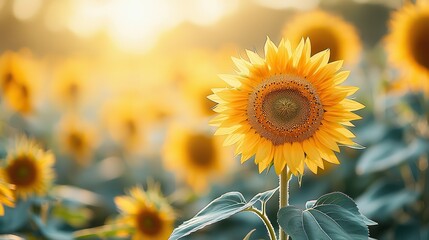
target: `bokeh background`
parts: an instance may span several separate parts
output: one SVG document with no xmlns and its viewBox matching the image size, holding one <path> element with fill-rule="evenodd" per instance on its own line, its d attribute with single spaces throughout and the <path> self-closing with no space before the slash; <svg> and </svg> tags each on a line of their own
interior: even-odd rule
<svg viewBox="0 0 429 240">
<path fill-rule="evenodd" d="M 379 223 L 370 227 L 371 237 L 379 239 L 429 239 L 428 128 L 429 103 L 425 92 L 405 87 L 403 73 L 389 62 L 386 42 L 391 14 L 408 1 L 358 0 L 156 0 L 0 0 L 0 44 L 2 84 L 0 103 L 0 155 L 5 158 L 11 143 L 17 136 L 26 135 L 54 153 L 56 180 L 47 197 L 34 197 L 27 201 L 18 201 L 16 208 L 7 208 L 4 216 L 0 218 L 0 232 L 32 239 L 70 239 L 76 231 L 100 227 L 113 221 L 120 213 L 114 202 L 115 197 L 126 194 L 128 188 L 139 185 L 144 187 L 156 183 L 175 211 L 175 226 L 192 217 L 210 201 L 228 191 L 240 191 L 247 198 L 277 186 L 279 181 L 273 170 L 258 175 L 257 166 L 250 160 L 242 164 L 235 158 L 233 148 L 222 147 L 222 139 L 213 136 L 214 129 L 207 124 L 214 113 L 211 109 L 214 105 L 207 97 L 213 88 L 226 86 L 217 74 L 235 72 L 231 57 L 245 57 L 245 48 L 262 54 L 267 36 L 276 43 L 293 32 L 286 33 L 297 16 L 318 9 L 337 16 L 355 29 L 357 41 L 342 42 L 344 51 L 357 53 L 345 61 L 344 68 L 352 72 L 346 84 L 362 88 L 352 97 L 367 106 L 358 112 L 364 119 L 355 122 L 356 142 L 365 147 L 360 149 L 342 148 L 339 154 L 340 165 L 329 164 L 316 175 L 307 170 L 300 185 L 295 177 L 291 184 L 291 204 L 304 207 L 305 202 L 332 191 L 341 191 L 355 199 L 362 213 Z M 242 213 L 191 235 L 185 239 L 241 239 L 252 229 L 257 228 L 251 239 L 267 238 L 265 228 L 255 215 Z M 17 92 L 8 95 L 4 84 L 9 75 L 7 69 L 13 69 L 16 78 L 22 79 Z M 270 218 L 275 221 L 278 201 L 272 199 L 267 208 Z M 109 238 L 127 239 L 133 232 L 109 231 Z M 330 21 L 331 28 L 338 28 L 340 22 Z"/>
</svg>

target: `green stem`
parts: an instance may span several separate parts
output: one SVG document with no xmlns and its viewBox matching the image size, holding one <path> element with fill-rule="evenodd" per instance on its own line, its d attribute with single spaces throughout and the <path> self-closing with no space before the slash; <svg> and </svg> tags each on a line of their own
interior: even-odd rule
<svg viewBox="0 0 429 240">
<path fill-rule="evenodd" d="M 291 177 L 291 170 L 290 172 L 288 168 L 285 168 L 282 172 L 279 177 L 279 186 L 280 184 L 279 193 L 279 210 L 284 207 L 288 206 L 289 192 L 289 181 Z M 281 240 L 285 240 L 289 239 L 288 234 L 287 236 L 281 227 L 280 225 L 279 228 L 279 239 Z"/>
<path fill-rule="evenodd" d="M 133 232 L 132 228 L 128 225 L 122 224 L 112 224 L 110 225 L 105 225 L 97 227 L 79 230 L 74 232 L 73 235 L 73 239 L 78 239 L 93 238 L 103 236 L 113 236 L 119 231 L 124 231 Z"/>
<path fill-rule="evenodd" d="M 274 228 L 273 227 L 270 221 L 266 215 L 266 214 L 253 207 L 251 207 L 245 210 L 248 211 L 255 213 L 264 223 L 264 224 L 266 227 L 269 234 L 270 240 L 277 240 L 277 239 Z"/>
</svg>

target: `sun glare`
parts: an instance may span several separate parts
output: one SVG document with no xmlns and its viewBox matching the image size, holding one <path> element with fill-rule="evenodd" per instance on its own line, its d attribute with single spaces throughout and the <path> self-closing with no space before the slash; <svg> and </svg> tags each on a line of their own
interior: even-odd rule
<svg viewBox="0 0 429 240">
<path fill-rule="evenodd" d="M 101 30 L 105 31 L 120 48 L 127 51 L 138 52 L 144 52 L 150 49 L 154 45 L 161 34 L 184 22 L 189 22 L 193 24 L 205 26 L 214 24 L 224 16 L 231 13 L 237 8 L 239 1 L 237 0 L 228 1 L 224 0 L 188 0 L 184 1 L 174 0 L 160 0 L 156 1 L 144 0 L 110 0 L 102 1 L 90 0 L 86 1 L 78 0 L 71 3 L 69 7 L 70 16 L 68 18 L 66 27 L 80 37 L 90 37 Z M 49 19 L 53 20 L 59 17 L 55 10 L 51 15 Z M 49 28 L 58 29 L 56 25 Z M 55 25 L 55 23 L 48 23 L 48 25 Z"/>
<path fill-rule="evenodd" d="M 34 0 L 30 1 L 24 0 L 15 0 L 13 3 L 13 13 L 15 17 L 21 20 L 28 20 L 35 16 L 39 10 L 42 4 L 42 0 Z M 1 3 L 0 3 L 1 6 L 3 4 Z"/>
</svg>

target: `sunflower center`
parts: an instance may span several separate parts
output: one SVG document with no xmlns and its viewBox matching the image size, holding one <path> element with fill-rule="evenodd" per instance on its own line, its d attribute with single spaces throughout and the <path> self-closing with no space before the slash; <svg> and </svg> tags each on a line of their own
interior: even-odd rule
<svg viewBox="0 0 429 240">
<path fill-rule="evenodd" d="M 80 134 L 79 134 L 75 132 L 69 134 L 69 143 L 72 149 L 78 150 L 82 148 L 84 144 L 83 140 Z"/>
<path fill-rule="evenodd" d="M 317 53 L 325 50 L 330 48 L 330 60 L 335 61 L 340 60 L 340 53 L 338 37 L 335 34 L 330 28 L 326 27 L 316 27 L 310 29 L 302 35 L 305 37 L 308 37 L 311 42 L 311 56 Z"/>
<path fill-rule="evenodd" d="M 68 89 L 69 96 L 74 99 L 78 97 L 79 93 L 79 86 L 75 83 L 74 82 L 69 85 L 67 91 Z"/>
<path fill-rule="evenodd" d="M 295 117 L 296 117 L 299 111 L 297 102 L 292 99 L 291 96 L 281 91 L 277 91 L 279 92 L 272 93 L 268 95 L 266 100 L 264 103 L 266 107 L 271 107 L 272 109 L 271 108 L 272 117 L 277 119 L 279 121 L 289 121 Z"/>
<path fill-rule="evenodd" d="M 28 156 L 19 156 L 17 159 L 13 160 L 11 164 L 6 168 L 6 172 L 11 183 L 16 185 L 19 187 L 28 186 L 34 183 L 37 177 L 37 168 L 36 168 L 34 160 L 29 158 Z"/>
<path fill-rule="evenodd" d="M 429 20 L 429 16 L 424 16 L 413 20 L 415 21 L 410 30 L 410 47 L 411 53 L 416 62 L 427 70 L 429 70 L 429 23 L 428 25 Z"/>
<path fill-rule="evenodd" d="M 137 226 L 138 230 L 146 235 L 154 236 L 158 234 L 162 229 L 163 223 L 160 217 L 156 212 L 152 211 L 144 210 L 139 213 L 136 220 L 137 220 Z"/>
<path fill-rule="evenodd" d="M 136 135 L 137 131 L 137 126 L 135 121 L 131 119 L 129 119 L 124 122 L 125 133 L 126 131 L 127 136 L 132 136 Z"/>
<path fill-rule="evenodd" d="M 14 83 L 14 74 L 13 76 L 12 72 L 8 71 L 5 75 L 4 73 L 4 79 L 2 84 L 4 89 L 5 89 L 10 86 L 13 81 Z"/>
<path fill-rule="evenodd" d="M 30 93 L 28 87 L 26 85 L 22 84 L 20 84 L 19 87 L 20 93 L 22 98 L 26 99 L 29 98 Z"/>
<path fill-rule="evenodd" d="M 213 137 L 202 134 L 198 134 L 189 137 L 187 144 L 187 151 L 190 162 L 195 166 L 203 168 L 208 167 L 212 165 L 214 161 L 216 156 L 215 157 L 216 152 L 214 146 Z"/>
<path fill-rule="evenodd" d="M 318 95 L 315 88 L 304 78 L 287 74 L 273 76 L 259 84 L 250 95 L 247 109 L 247 113 L 250 125 L 255 129 L 258 134 L 274 143 L 272 144 L 279 145 L 288 142 L 302 141 L 312 136 L 317 130 L 322 120 L 324 111 Z"/>
</svg>

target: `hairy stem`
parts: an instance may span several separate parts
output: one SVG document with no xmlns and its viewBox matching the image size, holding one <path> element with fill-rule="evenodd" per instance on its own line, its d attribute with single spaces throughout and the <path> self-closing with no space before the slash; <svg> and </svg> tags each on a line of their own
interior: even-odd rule
<svg viewBox="0 0 429 240">
<path fill-rule="evenodd" d="M 289 181 L 291 177 L 291 173 L 288 168 L 285 168 L 279 176 L 279 186 L 280 184 L 279 193 L 279 210 L 284 207 L 288 206 L 289 192 Z M 279 228 L 279 239 L 281 240 L 285 240 L 289 239 L 288 234 L 287 236 L 281 227 L 280 225 Z"/>
</svg>

